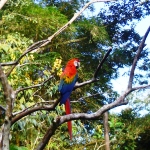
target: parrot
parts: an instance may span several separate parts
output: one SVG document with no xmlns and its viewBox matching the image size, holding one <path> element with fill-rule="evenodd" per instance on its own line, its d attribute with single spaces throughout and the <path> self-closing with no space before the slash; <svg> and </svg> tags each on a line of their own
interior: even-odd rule
<svg viewBox="0 0 150 150">
<path fill-rule="evenodd" d="M 77 80 L 78 76 L 77 69 L 78 69 L 80 65 L 80 60 L 78 58 L 74 58 L 70 60 L 69 60 L 66 65 L 66 66 L 63 71 L 61 75 L 60 76 L 60 83 L 58 89 L 61 95 L 60 100 L 60 105 L 64 104 L 65 106 L 66 115 L 69 114 L 71 114 L 70 100 L 69 98 Z M 68 130 L 71 141 L 72 139 L 72 125 L 71 121 L 69 121 L 67 122 L 68 126 Z"/>
</svg>

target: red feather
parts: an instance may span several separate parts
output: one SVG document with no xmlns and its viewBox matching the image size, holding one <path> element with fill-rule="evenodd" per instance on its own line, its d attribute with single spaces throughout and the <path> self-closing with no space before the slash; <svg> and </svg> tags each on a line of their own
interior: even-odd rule
<svg viewBox="0 0 150 150">
<path fill-rule="evenodd" d="M 68 98 L 65 104 L 65 107 L 66 115 L 71 114 L 70 100 Z M 72 140 L 72 122 L 70 121 L 67 122 L 68 127 L 68 131 L 70 136 L 70 140 Z"/>
</svg>

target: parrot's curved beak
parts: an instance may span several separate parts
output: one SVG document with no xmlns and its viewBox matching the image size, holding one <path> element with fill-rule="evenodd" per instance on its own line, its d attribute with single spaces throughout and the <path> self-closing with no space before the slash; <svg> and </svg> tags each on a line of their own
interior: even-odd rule
<svg viewBox="0 0 150 150">
<path fill-rule="evenodd" d="M 76 61 L 75 60 L 74 64 L 77 69 L 80 67 L 80 62 Z"/>
</svg>

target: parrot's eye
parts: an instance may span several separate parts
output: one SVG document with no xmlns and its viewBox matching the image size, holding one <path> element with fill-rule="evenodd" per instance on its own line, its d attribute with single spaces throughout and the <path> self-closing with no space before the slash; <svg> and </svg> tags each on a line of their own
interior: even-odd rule
<svg viewBox="0 0 150 150">
<path fill-rule="evenodd" d="M 74 61 L 74 64 L 76 68 L 79 68 L 80 66 L 80 62 L 76 61 Z"/>
</svg>

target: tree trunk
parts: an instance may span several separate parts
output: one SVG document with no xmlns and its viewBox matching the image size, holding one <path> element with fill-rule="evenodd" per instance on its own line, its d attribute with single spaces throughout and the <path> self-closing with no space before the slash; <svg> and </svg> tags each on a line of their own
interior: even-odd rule
<svg viewBox="0 0 150 150">
<path fill-rule="evenodd" d="M 0 133 L 0 147 L 1 145 L 0 149 L 4 150 L 8 150 L 10 149 L 9 146 L 9 142 L 10 130 L 12 117 L 12 113 L 14 100 L 16 96 L 16 95 L 12 88 L 9 84 L 6 76 L 2 69 L 1 65 L 0 67 L 0 78 L 4 93 L 4 96 L 6 103 L 5 117 L 4 122 L 1 128 Z"/>
<path fill-rule="evenodd" d="M 105 143 L 105 150 L 110 150 L 110 146 L 109 133 L 108 119 L 108 112 L 105 112 L 103 118 L 104 131 Z"/>
</svg>

